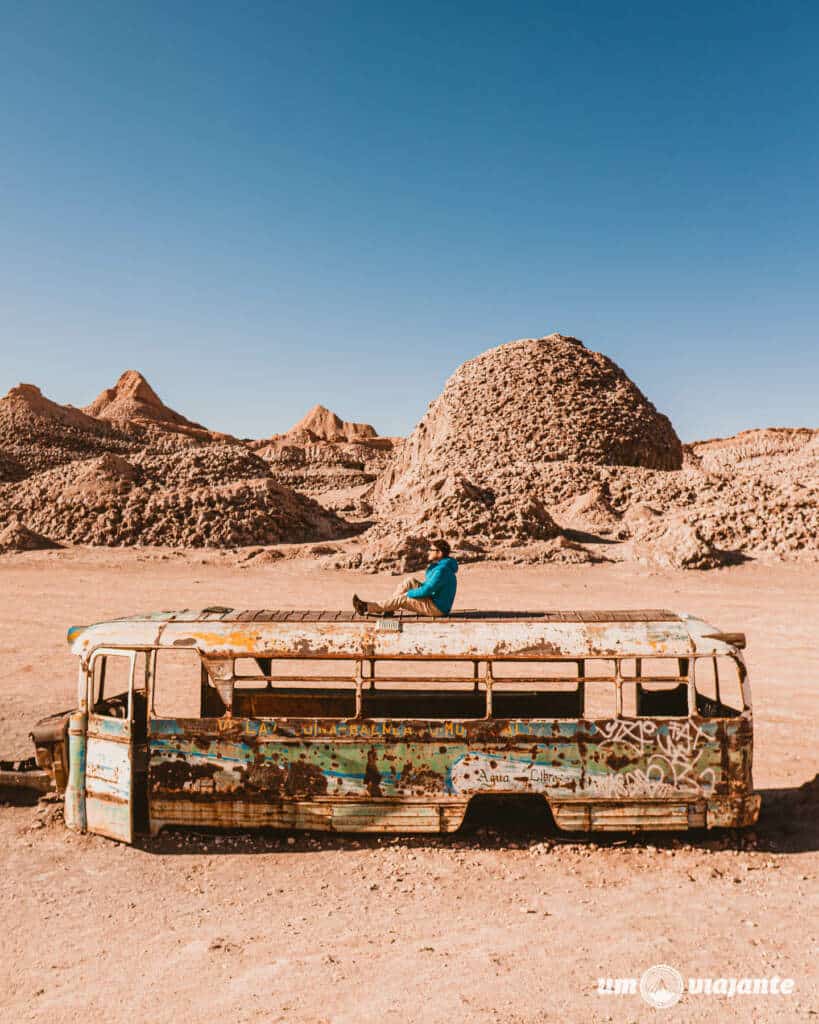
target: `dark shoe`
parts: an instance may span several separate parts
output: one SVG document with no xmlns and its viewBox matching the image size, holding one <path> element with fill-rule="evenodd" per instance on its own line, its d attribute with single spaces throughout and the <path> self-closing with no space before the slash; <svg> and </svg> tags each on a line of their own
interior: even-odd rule
<svg viewBox="0 0 819 1024">
<path fill-rule="evenodd" d="M 368 611 L 367 603 L 354 594 L 352 598 L 353 607 L 356 613 L 362 615 L 366 615 Z"/>
</svg>

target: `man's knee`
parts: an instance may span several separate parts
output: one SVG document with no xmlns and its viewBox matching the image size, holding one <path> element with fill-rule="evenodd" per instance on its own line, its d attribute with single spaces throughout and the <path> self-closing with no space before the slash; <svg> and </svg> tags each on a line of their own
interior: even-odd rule
<svg viewBox="0 0 819 1024">
<path fill-rule="evenodd" d="M 409 590 L 417 588 L 421 584 L 416 580 L 411 578 L 401 581 L 394 592 L 395 597 L 399 597 L 404 596 Z"/>
</svg>

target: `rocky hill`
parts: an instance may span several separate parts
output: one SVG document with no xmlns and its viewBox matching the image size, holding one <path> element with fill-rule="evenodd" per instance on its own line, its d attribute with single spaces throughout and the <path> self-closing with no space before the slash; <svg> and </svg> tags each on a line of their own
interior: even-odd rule
<svg viewBox="0 0 819 1024">
<path fill-rule="evenodd" d="M 344 421 L 330 410 L 317 403 L 285 436 L 293 440 L 302 440 L 309 443 L 322 442 L 345 443 L 369 442 L 378 436 L 374 428 L 369 424 Z"/>
<path fill-rule="evenodd" d="M 377 536 L 393 532 L 408 534 L 433 529 L 485 553 L 497 547 L 554 539 L 560 531 L 548 508 L 559 498 L 578 494 L 569 483 L 566 495 L 545 484 L 551 475 L 566 476 L 566 466 L 641 466 L 660 471 L 677 470 L 682 464 L 682 446 L 667 417 L 659 413 L 615 363 L 571 337 L 555 334 L 544 338 L 515 341 L 495 348 L 459 367 L 372 490 L 371 499 L 378 522 Z"/>
<path fill-rule="evenodd" d="M 176 431 L 207 439 L 214 436 L 207 428 L 186 418 L 165 405 L 141 373 L 134 370 L 125 370 L 113 387 L 103 390 L 94 401 L 84 408 L 83 412 L 94 418 L 124 425 L 152 426 L 167 430 Z"/>
<path fill-rule="evenodd" d="M 682 446 L 672 425 L 617 365 L 574 338 L 557 334 L 500 345 L 457 368 L 408 439 L 380 437 L 370 424 L 349 422 L 319 404 L 287 432 L 248 443 L 213 432 L 166 406 L 141 374 L 129 370 L 84 409 L 54 403 L 32 384 L 20 384 L 0 400 L 0 530 L 2 551 L 70 543 L 228 547 L 296 543 L 331 566 L 417 570 L 431 534 L 448 536 L 460 559 L 503 559 L 518 562 L 633 560 L 657 565 L 704 569 L 745 558 L 796 559 L 819 557 L 819 430 L 768 427 Z"/>
<path fill-rule="evenodd" d="M 28 472 L 34 472 L 109 451 L 127 453 L 134 452 L 139 445 L 138 435 L 121 429 L 71 406 L 64 406 L 49 400 L 34 384 L 19 384 L 8 392 L 0 401 L 0 450 Z"/>
<path fill-rule="evenodd" d="M 705 569 L 742 557 L 816 557 L 819 526 L 819 480 L 815 431 L 751 431 L 737 437 L 683 447 L 669 420 L 652 405 L 618 366 L 573 338 L 552 335 L 504 344 L 458 367 L 393 461 L 366 496 L 373 503 L 375 522 L 362 552 L 349 563 L 366 566 L 404 565 L 414 537 L 436 533 L 450 537 L 464 558 L 498 557 L 529 561 L 623 558 Z"/>
<path fill-rule="evenodd" d="M 270 464 L 235 440 L 212 432 L 168 408 L 140 373 L 128 371 L 84 410 L 52 402 L 33 385 L 19 385 L 0 401 L 0 527 L 15 525 L 4 541 L 5 548 L 30 549 L 35 534 L 43 541 L 110 545 L 151 544 L 190 546 L 230 546 L 323 540 L 349 535 L 354 528 L 335 513 L 273 478 Z"/>
<path fill-rule="evenodd" d="M 767 465 L 767 460 L 779 460 L 786 463 L 794 457 L 807 454 L 819 444 L 819 431 L 803 428 L 762 428 L 743 431 L 730 437 L 697 442 L 690 446 L 691 453 L 703 470 L 722 470 L 728 467 L 737 467 L 751 468 L 755 465 Z"/>
<path fill-rule="evenodd" d="M 214 472 L 200 464 L 189 475 L 164 472 L 179 465 L 172 453 L 164 458 L 153 453 L 135 458 L 134 463 L 112 453 L 94 459 L 82 460 L 34 475 L 0 493 L 0 512 L 53 541 L 99 545 L 161 545 L 191 547 L 226 547 L 300 542 L 336 538 L 350 531 L 339 518 L 310 499 L 280 485 L 262 470 L 248 477 L 246 465 L 236 465 L 234 475 L 224 471 L 234 447 L 229 445 L 224 460 L 207 453 Z"/>
<path fill-rule="evenodd" d="M 399 439 L 380 437 L 370 424 L 345 421 L 322 405 L 316 405 L 288 431 L 250 444 L 251 448 L 268 463 L 275 478 L 285 485 L 314 498 L 326 506 L 363 518 L 369 513 L 369 507 L 361 504 L 360 497 L 391 461 Z"/>
</svg>

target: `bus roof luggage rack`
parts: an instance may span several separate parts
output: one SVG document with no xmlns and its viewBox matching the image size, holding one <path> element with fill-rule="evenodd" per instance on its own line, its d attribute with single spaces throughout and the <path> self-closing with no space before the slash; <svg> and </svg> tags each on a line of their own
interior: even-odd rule
<svg viewBox="0 0 819 1024">
<path fill-rule="evenodd" d="M 525 621 L 595 623 L 676 622 L 682 621 L 680 615 L 667 609 L 581 610 L 505 610 L 461 609 L 444 616 L 423 616 L 404 610 L 397 611 L 393 617 L 401 620 L 417 622 L 452 621 Z M 179 611 L 158 612 L 133 616 L 121 621 L 190 622 L 212 621 L 249 623 L 254 622 L 337 622 L 343 623 L 360 622 L 372 622 L 376 616 L 359 614 L 351 610 L 258 609 L 238 610 L 211 606 L 200 611 L 187 609 Z"/>
</svg>

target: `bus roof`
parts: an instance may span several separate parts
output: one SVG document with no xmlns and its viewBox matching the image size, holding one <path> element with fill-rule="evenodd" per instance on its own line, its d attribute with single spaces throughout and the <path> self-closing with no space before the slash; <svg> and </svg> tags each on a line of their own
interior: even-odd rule
<svg viewBox="0 0 819 1024">
<path fill-rule="evenodd" d="M 206 609 L 155 612 L 69 629 L 68 640 L 73 653 L 85 658 L 97 647 L 144 648 L 193 648 L 208 657 L 397 658 L 466 659 L 688 656 L 695 653 L 728 653 L 740 645 L 737 634 L 725 634 L 702 620 L 663 609 L 506 611 L 463 610 L 438 618 L 399 614 L 386 621 L 345 611 L 246 610 L 212 607 Z"/>
</svg>

